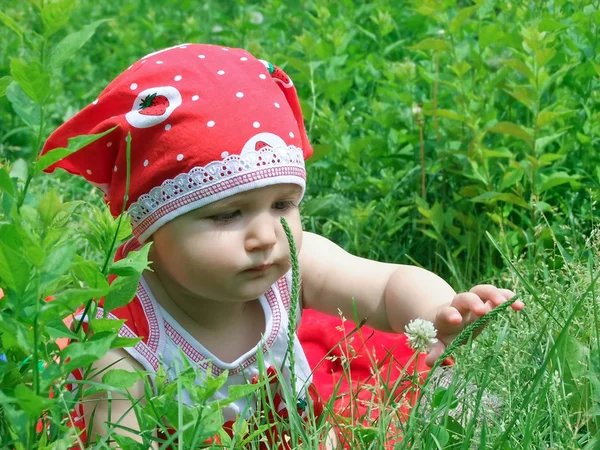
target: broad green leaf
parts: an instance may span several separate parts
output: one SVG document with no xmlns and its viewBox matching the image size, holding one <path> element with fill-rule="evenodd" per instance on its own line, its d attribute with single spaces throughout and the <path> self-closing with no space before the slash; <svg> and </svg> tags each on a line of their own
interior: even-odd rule
<svg viewBox="0 0 600 450">
<path fill-rule="evenodd" d="M 39 127 L 41 118 L 41 110 L 40 105 L 36 103 L 28 97 L 19 85 L 19 84 L 13 81 L 6 90 L 6 95 L 17 115 L 29 126 L 33 128 Z"/>
<path fill-rule="evenodd" d="M 58 0 L 44 6 L 41 12 L 41 16 L 44 29 L 44 35 L 46 38 L 51 36 L 65 26 L 68 22 L 73 8 L 74 0 Z"/>
<path fill-rule="evenodd" d="M 565 111 L 559 112 L 543 111 L 539 113 L 537 120 L 537 126 L 540 128 L 550 123 L 560 117 L 565 115 L 574 113 L 576 111 Z"/>
<path fill-rule="evenodd" d="M 41 283 L 42 287 L 65 273 L 70 267 L 79 243 L 75 239 L 70 239 L 65 242 L 60 243 L 60 244 L 47 253 L 42 269 Z"/>
<path fill-rule="evenodd" d="M 202 384 L 196 385 L 194 387 L 195 392 L 199 395 L 200 399 L 206 401 L 212 398 L 216 392 L 224 386 L 227 381 L 228 375 L 227 371 L 222 372 L 221 374 L 215 377 L 207 371 L 207 375 Z"/>
<path fill-rule="evenodd" d="M 77 279 L 93 289 L 108 289 L 109 285 L 107 280 L 96 263 L 91 261 L 79 261 L 71 266 L 71 270 Z"/>
<path fill-rule="evenodd" d="M 0 167 L 0 190 L 6 194 L 12 197 L 15 195 L 14 186 L 9 174 L 5 169 L 5 167 Z"/>
<path fill-rule="evenodd" d="M 110 268 L 109 273 L 121 276 L 137 275 L 141 275 L 143 271 L 149 269 L 148 254 L 150 249 L 151 243 L 147 243 L 141 250 L 129 252 L 126 257 L 112 264 Z"/>
<path fill-rule="evenodd" d="M 8 287 L 21 295 L 25 291 L 31 274 L 31 268 L 28 262 L 17 252 L 7 246 L 4 242 L 0 242 L 0 281 L 3 285 Z"/>
<path fill-rule="evenodd" d="M 37 210 L 42 221 L 42 225 L 45 229 L 49 227 L 55 216 L 61 211 L 62 207 L 62 202 L 57 192 L 53 189 L 44 194 L 40 201 L 38 205 Z"/>
<path fill-rule="evenodd" d="M 92 339 L 85 342 L 77 342 L 69 344 L 61 353 L 61 360 L 66 367 L 66 368 L 71 370 L 89 365 L 101 358 L 110 350 L 112 343 L 117 336 L 116 333 L 109 334 L 104 333 L 101 335 L 94 335 L 94 337 L 98 337 L 98 339 Z M 68 357 L 71 359 L 67 362 Z"/>
<path fill-rule="evenodd" d="M 41 308 L 40 317 L 40 321 L 51 320 L 57 316 L 64 317 L 75 312 L 77 308 L 85 304 L 92 299 L 98 299 L 104 296 L 109 289 L 68 289 L 56 295 L 56 297 L 51 301 L 44 304 Z"/>
<path fill-rule="evenodd" d="M 111 386 L 117 389 L 123 389 L 123 390 L 131 388 L 139 379 L 140 381 L 140 374 L 121 369 L 112 369 L 103 374 L 102 378 L 102 382 L 107 385 Z"/>
<path fill-rule="evenodd" d="M 537 139 L 536 138 L 535 147 L 536 154 L 539 154 L 546 146 L 555 141 L 567 132 L 564 131 L 559 133 L 558 133 L 548 136 L 541 137 Z"/>
<path fill-rule="evenodd" d="M 484 157 L 489 158 L 512 158 L 515 156 L 509 149 L 505 148 L 499 148 L 497 149 L 483 149 L 482 152 Z"/>
<path fill-rule="evenodd" d="M 53 229 L 59 229 L 65 226 L 68 221 L 76 208 L 81 205 L 85 203 L 84 201 L 74 201 L 72 202 L 63 203 L 61 210 L 54 216 L 54 218 L 50 224 L 49 227 Z"/>
<path fill-rule="evenodd" d="M 527 203 L 523 198 L 519 197 L 515 194 L 509 193 L 487 192 L 470 200 L 477 203 L 494 204 L 499 201 L 500 201 L 517 205 L 527 209 L 529 209 L 529 205 Z"/>
<path fill-rule="evenodd" d="M 541 49 L 537 52 L 536 53 L 535 57 L 538 67 L 542 67 L 546 65 L 556 54 L 556 50 L 552 48 L 544 48 L 546 49 Z"/>
<path fill-rule="evenodd" d="M 519 182 L 522 178 L 525 173 L 521 170 L 510 170 L 505 173 L 502 180 L 501 189 L 504 190 L 514 185 Z"/>
<path fill-rule="evenodd" d="M 50 57 L 50 66 L 54 69 L 58 69 L 80 49 L 94 34 L 98 26 L 102 23 L 107 21 L 107 19 L 102 19 L 85 26 L 80 31 L 67 35 L 52 51 Z"/>
<path fill-rule="evenodd" d="M 534 78 L 533 72 L 523 61 L 516 59 L 511 59 L 504 61 L 504 65 L 513 68 L 526 77 L 530 80 Z"/>
<path fill-rule="evenodd" d="M 519 125 L 512 122 L 499 122 L 493 127 L 488 129 L 488 131 L 510 135 L 519 138 L 523 140 L 530 146 L 532 145 L 532 137 L 529 131 Z"/>
<path fill-rule="evenodd" d="M 557 186 L 568 183 L 577 183 L 580 176 L 578 175 L 570 175 L 565 172 L 554 172 L 544 180 L 539 190 L 539 193 L 542 193 Z"/>
<path fill-rule="evenodd" d="M 66 148 L 62 148 L 62 147 L 51 150 L 39 158 L 35 164 L 35 168 L 36 172 L 41 172 L 53 164 L 60 160 L 81 149 L 108 134 L 118 127 L 118 125 L 104 132 L 93 135 L 82 135 L 68 139 L 68 144 Z"/>
<path fill-rule="evenodd" d="M 464 122 L 466 121 L 466 117 L 454 111 L 446 109 L 439 109 L 435 110 L 430 110 L 424 111 L 424 114 L 429 115 L 435 115 L 449 119 Z"/>
<path fill-rule="evenodd" d="M 589 60 L 592 65 L 593 65 L 594 69 L 595 70 L 597 75 L 600 76 L 600 65 L 591 60 Z"/>
<path fill-rule="evenodd" d="M 44 324 L 44 329 L 49 335 L 53 340 L 64 338 L 70 338 L 68 339 L 78 340 L 79 336 L 69 329 L 60 318 L 49 321 L 45 326 Z"/>
<path fill-rule="evenodd" d="M 413 50 L 430 50 L 447 51 L 451 51 L 451 46 L 449 42 L 445 40 L 441 39 L 430 38 L 426 38 L 413 46 L 408 47 L 408 49 Z"/>
<path fill-rule="evenodd" d="M 50 75 L 39 62 L 27 62 L 21 59 L 16 58 L 12 58 L 10 63 L 11 75 L 27 95 L 38 104 L 43 104 L 50 94 Z"/>
<path fill-rule="evenodd" d="M 452 33 L 457 33 L 461 28 L 468 20 L 477 10 L 482 5 L 474 5 L 476 6 L 467 7 L 460 10 L 452 20 L 449 25 L 449 28 Z"/>
<path fill-rule="evenodd" d="M 142 338 L 132 338 L 118 337 L 112 342 L 111 347 L 111 349 L 120 348 L 124 348 L 135 347 L 136 344 L 141 341 Z"/>
<path fill-rule="evenodd" d="M 578 411 L 585 407 L 584 405 L 590 405 L 589 396 L 589 385 L 586 376 L 588 372 L 587 363 L 589 360 L 589 349 L 584 345 L 575 337 L 567 335 L 560 343 L 556 353 L 556 357 L 561 367 L 563 387 L 569 396 L 568 402 Z"/>
<path fill-rule="evenodd" d="M 132 300 L 136 293 L 140 276 L 120 276 L 115 279 L 111 285 L 108 293 L 104 299 L 104 306 L 106 311 L 109 312 L 117 308 L 127 305 Z"/>
<path fill-rule="evenodd" d="M 13 20 L 15 19 L 13 19 L 1 11 L 0 12 L 0 20 L 3 24 L 9 28 L 19 36 L 19 38 L 23 39 L 24 34 L 24 30 L 20 27 L 18 23 Z"/>
<path fill-rule="evenodd" d="M 137 441 L 130 437 L 115 433 L 110 436 L 117 443 L 119 448 L 123 450 L 146 450 L 147 447 L 142 443 Z"/>
<path fill-rule="evenodd" d="M 430 448 L 444 448 L 449 441 L 449 434 L 445 427 L 438 425 L 432 424 L 429 428 Z M 432 443 L 435 442 L 435 444 Z"/>
<path fill-rule="evenodd" d="M 91 319 L 89 322 L 92 329 L 94 333 L 111 332 L 111 333 L 119 331 L 126 320 L 104 319 Z"/>
<path fill-rule="evenodd" d="M 483 49 L 494 43 L 499 43 L 503 35 L 503 33 L 500 25 L 496 24 L 493 24 L 488 26 L 482 27 L 479 32 L 479 44 L 481 47 Z"/>
<path fill-rule="evenodd" d="M 539 22 L 538 29 L 542 32 L 551 32 L 563 29 L 569 27 L 569 25 L 565 25 L 555 20 L 551 16 L 546 16 Z"/>
<path fill-rule="evenodd" d="M 512 86 L 508 89 L 505 89 L 506 92 L 515 98 L 523 104 L 532 111 L 534 111 L 535 103 L 535 92 L 533 88 L 526 86 Z"/>
<path fill-rule="evenodd" d="M 450 64 L 450 68 L 459 78 L 461 77 L 468 72 L 471 68 L 469 64 L 464 61 L 460 61 L 455 64 L 451 65 Z"/>
<path fill-rule="evenodd" d="M 13 81 L 13 79 L 9 76 L 5 76 L 1 78 L 0 79 L 0 97 L 4 96 L 8 87 Z"/>
<path fill-rule="evenodd" d="M 49 408 L 55 401 L 47 397 L 43 397 L 35 394 L 32 389 L 24 384 L 19 384 L 14 391 L 14 396 L 18 401 L 19 405 L 31 419 L 35 419 L 39 417 L 45 409 Z"/>
</svg>

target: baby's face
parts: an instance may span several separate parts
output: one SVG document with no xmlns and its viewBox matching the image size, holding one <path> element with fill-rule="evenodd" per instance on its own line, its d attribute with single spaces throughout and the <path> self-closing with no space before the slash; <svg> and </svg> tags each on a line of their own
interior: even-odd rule
<svg viewBox="0 0 600 450">
<path fill-rule="evenodd" d="M 301 188 L 293 184 L 280 184 L 252 190 L 235 195 L 190 212 L 167 223 L 154 233 L 150 256 L 152 267 L 168 290 L 176 289 L 180 294 L 224 302 L 239 302 L 253 300 L 265 293 L 274 282 L 285 274 L 290 268 L 289 248 L 286 236 L 279 218 L 284 216 L 291 228 L 299 253 L 302 241 L 302 230 L 299 212 L 297 206 Z M 271 263 L 270 267 L 262 271 L 247 272 L 251 268 Z"/>
</svg>

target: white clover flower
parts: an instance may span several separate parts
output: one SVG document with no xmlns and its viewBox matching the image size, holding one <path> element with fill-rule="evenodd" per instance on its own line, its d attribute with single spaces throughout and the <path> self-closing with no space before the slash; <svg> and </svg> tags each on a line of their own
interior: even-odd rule
<svg viewBox="0 0 600 450">
<path fill-rule="evenodd" d="M 263 23 L 264 21 L 264 16 L 258 11 L 252 11 L 250 14 L 249 22 L 253 24 L 259 25 Z"/>
<path fill-rule="evenodd" d="M 412 111 L 413 115 L 418 115 L 422 113 L 422 109 L 421 106 L 417 105 L 415 105 L 412 107 Z"/>
<path fill-rule="evenodd" d="M 439 37 L 440 36 L 441 37 L 445 34 L 445 30 L 441 29 L 439 29 L 437 33 Z"/>
<path fill-rule="evenodd" d="M 416 350 L 428 349 L 429 347 L 437 342 L 437 337 L 436 339 L 437 331 L 432 322 L 418 318 L 411 321 L 405 327 L 405 333 L 408 339 L 410 347 Z"/>
<path fill-rule="evenodd" d="M 212 32 L 215 33 L 219 33 L 223 31 L 223 28 L 221 26 L 217 25 L 215 25 L 214 27 L 213 25 Z"/>
</svg>

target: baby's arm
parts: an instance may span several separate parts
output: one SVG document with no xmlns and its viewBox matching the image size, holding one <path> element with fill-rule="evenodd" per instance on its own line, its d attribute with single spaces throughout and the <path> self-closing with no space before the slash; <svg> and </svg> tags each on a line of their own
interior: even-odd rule
<svg viewBox="0 0 600 450">
<path fill-rule="evenodd" d="M 390 332 L 403 332 L 404 326 L 411 320 L 418 317 L 433 321 L 436 311 L 443 305 L 450 304 L 456 293 L 448 284 L 438 276 L 426 270 L 413 266 L 384 263 L 354 256 L 324 237 L 304 231 L 301 250 L 299 258 L 302 277 L 302 299 L 304 307 L 317 310 L 332 315 L 337 315 L 339 308 L 347 319 L 353 320 L 352 297 L 354 299 L 359 321 L 366 317 L 366 324 L 378 330 Z"/>
<path fill-rule="evenodd" d="M 110 418 L 109 414 L 109 403 L 106 391 L 83 398 L 83 402 L 85 422 L 88 427 L 88 432 L 91 432 L 90 442 L 94 441 L 97 432 L 100 436 L 106 435 L 105 422 L 109 422 L 118 423 L 124 427 L 139 430 L 138 422 L 128 398 L 115 392 L 111 393 L 112 400 L 110 404 Z M 94 369 L 102 371 L 90 380 L 102 382 L 102 377 L 106 372 L 105 368 L 126 370 L 130 372 L 146 370 L 138 362 L 134 360 L 122 349 L 112 349 L 93 365 Z M 144 385 L 142 380 L 138 380 L 128 391 L 134 399 L 144 398 Z M 118 434 L 132 438 L 141 443 L 142 439 L 138 434 L 134 434 L 121 429 L 117 429 Z M 95 408 L 95 413 L 91 427 L 89 425 Z M 117 447 L 113 440 L 112 446 Z"/>
<path fill-rule="evenodd" d="M 380 330 L 401 333 L 410 320 L 420 318 L 433 322 L 438 332 L 439 343 L 435 344 L 426 362 L 431 365 L 443 349 L 464 327 L 514 295 L 511 291 L 488 285 L 479 285 L 466 292 L 458 294 L 443 279 L 429 271 L 413 266 L 382 263 L 353 256 L 325 238 L 312 233 L 304 232 L 302 245 L 299 257 L 302 277 L 302 298 L 303 306 L 336 316 L 339 308 L 348 320 L 354 319 L 352 300 L 354 298 L 358 321 L 367 318 L 367 325 Z M 524 304 L 518 300 L 511 307 L 516 310 L 522 309 Z"/>
</svg>

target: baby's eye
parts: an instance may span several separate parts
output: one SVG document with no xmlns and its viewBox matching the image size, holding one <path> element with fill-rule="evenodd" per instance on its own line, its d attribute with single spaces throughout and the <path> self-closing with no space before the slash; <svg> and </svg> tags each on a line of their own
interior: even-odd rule
<svg viewBox="0 0 600 450">
<path fill-rule="evenodd" d="M 212 216 L 209 218 L 215 222 L 224 223 L 228 223 L 232 221 L 240 214 L 240 210 L 237 210 L 232 212 L 220 214 L 218 215 Z"/>
<path fill-rule="evenodd" d="M 290 201 L 279 201 L 274 203 L 274 207 L 278 210 L 283 211 L 293 208 L 297 206 L 294 202 Z"/>
</svg>

